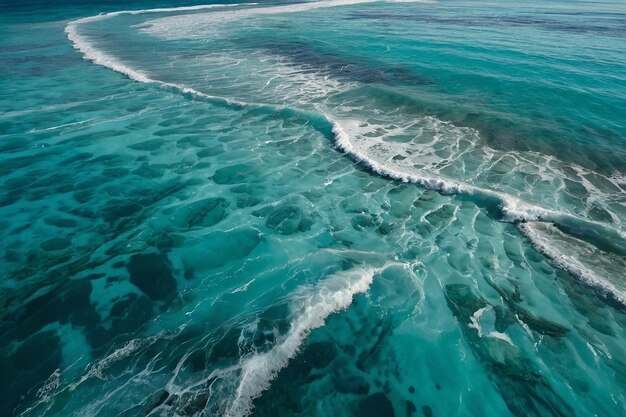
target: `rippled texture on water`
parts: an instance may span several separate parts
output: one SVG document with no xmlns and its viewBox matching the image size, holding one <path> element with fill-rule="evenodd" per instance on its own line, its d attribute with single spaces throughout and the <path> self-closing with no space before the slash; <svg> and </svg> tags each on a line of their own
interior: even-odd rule
<svg viewBox="0 0 626 417">
<path fill-rule="evenodd" d="M 181 3 L 57 5 L 39 10 L 11 6 L 0 20 L 0 106 L 0 306 L 0 415 L 47 416 L 445 416 L 622 416 L 626 398 L 626 67 L 626 9 L 622 3 L 518 3 L 338 1 L 328 2 L 190 5 Z"/>
</svg>

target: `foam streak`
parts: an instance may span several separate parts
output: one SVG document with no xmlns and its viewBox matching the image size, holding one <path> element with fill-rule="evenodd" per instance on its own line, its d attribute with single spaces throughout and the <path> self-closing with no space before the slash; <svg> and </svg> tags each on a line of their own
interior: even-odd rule
<svg viewBox="0 0 626 417">
<path fill-rule="evenodd" d="M 415 184 L 446 194 L 457 194 L 473 196 L 486 201 L 497 202 L 503 222 L 534 222 L 539 221 L 559 223 L 572 223 L 596 230 L 601 234 L 607 233 L 626 240 L 626 233 L 616 227 L 561 211 L 548 209 L 526 202 L 516 197 L 500 191 L 480 187 L 464 182 L 452 180 L 443 176 L 428 176 L 420 172 L 406 172 L 397 167 L 387 165 L 377 161 L 354 145 L 348 128 L 320 109 L 316 113 L 264 103 L 247 103 L 207 94 L 181 84 L 165 82 L 152 78 L 148 74 L 130 67 L 108 54 L 99 50 L 84 36 L 80 34 L 79 27 L 84 24 L 107 19 L 124 14 L 165 13 L 194 11 L 217 8 L 240 6 L 241 5 L 204 5 L 188 7 L 155 9 L 129 11 L 121 11 L 84 18 L 70 22 L 65 29 L 68 38 L 77 50 L 83 53 L 85 59 L 120 73 L 133 80 L 144 83 L 152 83 L 206 100 L 215 104 L 244 107 L 262 107 L 275 114 L 283 111 L 288 114 L 317 119 L 324 125 L 322 129 L 332 131 L 334 144 L 348 156 L 377 174 L 392 179 Z M 376 0 L 330 0 L 326 1 L 283 6 L 262 7 L 214 12 L 209 15 L 217 15 L 239 17 L 251 15 L 296 12 L 324 7 L 331 7 L 374 2 Z M 531 239 L 538 247 L 542 248 L 540 239 Z M 624 298 L 616 292 L 618 299 L 624 302 Z M 557 260 L 557 255 L 549 257 Z M 547 253 L 545 247 L 542 252 Z M 613 287 L 607 288 L 612 291 Z"/>
<path fill-rule="evenodd" d="M 349 307 L 355 294 L 366 292 L 371 284 L 375 273 L 375 269 L 355 269 L 333 275 L 312 288 L 304 288 L 295 298 L 295 304 L 294 308 L 296 316 L 287 335 L 269 351 L 244 358 L 241 363 L 241 376 L 235 397 L 224 415 L 228 417 L 239 417 L 247 415 L 252 411 L 252 401 L 268 388 L 272 379 L 276 376 L 279 371 L 287 365 L 289 360 L 296 355 L 302 343 L 311 330 L 323 326 L 327 317 L 331 314 Z"/>
</svg>

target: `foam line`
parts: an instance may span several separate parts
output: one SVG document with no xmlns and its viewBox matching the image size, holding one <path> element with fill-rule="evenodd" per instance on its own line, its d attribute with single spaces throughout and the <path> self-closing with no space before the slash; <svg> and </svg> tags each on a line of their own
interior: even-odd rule
<svg viewBox="0 0 626 417">
<path fill-rule="evenodd" d="M 155 84 L 197 97 L 215 104 L 240 107 L 254 107 L 264 109 L 272 113 L 284 114 L 291 117 L 296 116 L 310 119 L 312 126 L 325 134 L 329 133 L 337 148 L 344 152 L 350 158 L 379 175 L 392 179 L 415 184 L 446 194 L 456 194 L 472 196 L 483 200 L 497 203 L 502 216 L 501 220 L 514 223 L 542 221 L 547 222 L 576 224 L 592 229 L 600 234 L 608 234 L 626 240 L 626 232 L 609 225 L 563 212 L 544 208 L 499 191 L 482 188 L 466 183 L 449 179 L 442 176 L 438 177 L 421 176 L 379 163 L 353 145 L 351 138 L 344 127 L 330 115 L 318 109 L 318 113 L 263 103 L 248 103 L 203 93 L 185 85 L 160 81 L 122 63 L 115 58 L 99 50 L 91 44 L 87 38 L 80 34 L 78 29 L 82 24 L 108 19 L 118 15 L 193 11 L 242 5 L 206 5 L 186 7 L 113 12 L 84 18 L 70 22 L 65 29 L 68 39 L 73 43 L 74 48 L 82 52 L 85 59 L 120 73 L 135 81 Z M 319 2 L 284 6 L 263 7 L 225 12 L 219 14 L 230 13 L 239 16 L 247 10 L 254 14 L 264 14 L 302 11 L 317 8 L 374 2 L 376 0 L 331 0 Z M 530 239 L 541 248 L 541 241 Z M 558 258 L 555 253 L 554 259 Z M 561 266 L 566 269 L 566 265 Z"/>
<path fill-rule="evenodd" d="M 317 9 L 377 2 L 381 0 L 324 0 L 322 1 L 307 2 L 283 5 L 263 7 L 247 8 L 236 10 L 222 11 L 218 11 L 208 14 L 200 14 L 192 17 L 184 15 L 164 17 L 155 19 L 148 22 L 149 26 L 144 29 L 145 32 L 158 35 L 167 34 L 172 35 L 173 33 L 177 37 L 194 37 L 199 33 L 203 33 L 198 29 L 206 29 L 207 25 L 226 22 L 235 19 L 239 19 L 253 16 L 294 13 Z"/>
<path fill-rule="evenodd" d="M 243 358 L 240 364 L 241 370 L 241 375 L 234 399 L 230 404 L 225 414 L 226 417 L 241 417 L 250 414 L 253 407 L 252 403 L 254 399 L 259 397 L 263 391 L 267 389 L 278 372 L 287 365 L 289 360 L 295 356 L 306 337 L 312 330 L 323 326 L 327 317 L 333 313 L 345 309 L 351 305 L 354 295 L 366 292 L 371 284 L 376 270 L 364 268 L 350 270 L 338 273 L 324 280 L 313 287 L 303 288 L 294 298 L 296 304 L 292 308 L 296 316 L 287 335 L 267 352 L 259 353 Z"/>
<path fill-rule="evenodd" d="M 577 277 L 586 284 L 598 289 L 605 295 L 611 295 L 621 304 L 626 305 L 626 287 L 623 283 L 626 271 L 626 261 L 601 251 L 588 243 L 565 234 L 549 223 L 534 222 L 521 225 L 521 229 L 537 249 L 551 259 L 555 265 Z M 622 280 L 620 287 L 615 284 Z M 611 276 L 617 278 L 612 280 Z"/>
<path fill-rule="evenodd" d="M 158 81 L 150 78 L 145 74 L 123 64 L 111 56 L 98 50 L 84 37 L 78 33 L 78 26 L 88 23 L 105 20 L 118 16 L 125 15 L 134 15 L 158 13 L 164 13 L 196 11 L 227 7 L 235 7 L 245 5 L 256 5 L 259 3 L 243 3 L 241 4 L 216 4 L 178 7 L 116 11 L 83 18 L 72 21 L 66 26 L 65 31 L 68 38 L 72 43 L 74 48 L 82 52 L 85 59 L 123 74 L 133 80 L 146 83 L 153 83 Z M 160 83 L 166 85 L 168 83 Z"/>
<path fill-rule="evenodd" d="M 563 212 L 544 208 L 534 204 L 528 203 L 518 198 L 499 191 L 478 187 L 467 183 L 446 178 L 442 176 L 436 177 L 429 177 L 403 171 L 383 164 L 369 157 L 366 153 L 361 151 L 352 144 L 351 137 L 342 125 L 327 114 L 323 116 L 332 123 L 337 147 L 353 159 L 379 175 L 392 179 L 419 185 L 425 188 L 440 192 L 444 194 L 457 194 L 478 196 L 497 201 L 504 217 L 501 220 L 512 223 L 534 221 L 542 221 L 559 222 L 566 220 L 587 224 L 602 229 L 609 229 L 616 232 L 622 239 L 626 239 L 626 235 L 620 230 L 605 224 Z"/>
<path fill-rule="evenodd" d="M 482 196 L 499 201 L 504 221 L 513 222 L 538 221 L 552 221 L 557 222 L 561 219 L 567 219 L 587 224 L 602 229 L 609 229 L 619 235 L 622 239 L 626 239 L 626 233 L 609 225 L 555 210 L 548 209 L 525 202 L 520 199 L 502 192 L 477 187 L 467 183 L 456 181 L 442 177 L 427 177 L 405 172 L 382 164 L 370 158 L 353 146 L 350 136 L 339 122 L 326 113 L 318 111 L 330 126 L 333 133 L 336 146 L 353 159 L 378 174 L 392 179 L 416 184 L 426 188 L 448 194 L 464 194 Z M 274 112 L 286 111 L 300 115 L 307 116 L 310 112 L 262 103 L 248 103 L 207 94 L 181 84 L 159 81 L 118 61 L 113 57 L 97 49 L 83 36 L 78 33 L 78 27 L 83 24 L 126 14 L 137 14 L 194 11 L 208 9 L 247 5 L 243 3 L 230 5 L 219 4 L 172 8 L 148 9 L 129 11 L 120 11 L 83 18 L 70 22 L 65 29 L 68 38 L 86 59 L 125 75 L 132 80 L 145 83 L 154 83 L 216 103 L 246 107 L 265 107 Z M 324 1 L 283 6 L 277 6 L 219 12 L 211 14 L 222 14 L 227 13 L 239 15 L 245 12 L 260 14 L 295 12 L 324 7 L 331 7 L 374 2 L 379 0 L 329 0 Z M 251 6 L 258 3 L 246 3 Z"/>
<path fill-rule="evenodd" d="M 325 0 L 321 1 L 314 1 L 283 5 L 223 11 L 218 11 L 208 14 L 201 14 L 193 16 L 174 16 L 159 18 L 146 22 L 148 24 L 143 29 L 144 32 L 159 36 L 163 36 L 170 39 L 175 38 L 196 38 L 199 36 L 205 36 L 207 27 L 228 22 L 234 19 L 238 19 L 262 15 L 296 13 L 315 9 L 371 3 L 380 2 L 387 2 L 392 3 L 395 1 L 383 0 Z M 409 0 L 405 2 L 431 4 L 436 2 L 433 0 Z"/>
</svg>

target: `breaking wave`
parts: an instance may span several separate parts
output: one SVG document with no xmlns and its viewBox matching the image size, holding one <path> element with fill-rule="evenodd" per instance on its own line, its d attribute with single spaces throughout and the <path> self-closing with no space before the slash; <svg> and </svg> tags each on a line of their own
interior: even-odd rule
<svg viewBox="0 0 626 417">
<path fill-rule="evenodd" d="M 333 313 L 348 308 L 356 294 L 366 292 L 371 284 L 376 270 L 365 268 L 350 270 L 338 273 L 324 280 L 313 287 L 305 287 L 300 289 L 293 298 L 291 310 L 294 317 L 289 330 L 270 350 L 260 353 L 255 353 L 242 359 L 240 363 L 240 377 L 236 392 L 224 415 L 228 417 L 239 417 L 247 415 L 252 411 L 252 401 L 268 388 L 271 382 L 280 370 L 286 366 L 289 360 L 295 356 L 307 335 L 314 329 L 323 326 L 327 317 Z"/>
<path fill-rule="evenodd" d="M 135 81 L 154 84 L 220 105 L 241 108 L 253 108 L 286 118 L 299 118 L 307 120 L 310 125 L 330 139 L 344 154 L 376 174 L 395 180 L 414 184 L 445 194 L 456 194 L 469 197 L 477 204 L 485 208 L 498 220 L 512 223 L 551 222 L 583 238 L 589 237 L 601 241 L 601 236 L 609 236 L 619 243 L 613 244 L 608 253 L 620 260 L 626 255 L 626 235 L 619 226 L 615 226 L 557 209 L 543 207 L 505 192 L 454 179 L 438 173 L 385 162 L 372 157 L 367 150 L 355 144 L 350 122 L 331 115 L 319 107 L 312 111 L 286 106 L 281 107 L 271 103 L 249 103 L 230 98 L 210 95 L 182 84 L 161 81 L 142 71 L 133 68 L 121 62 L 115 57 L 100 50 L 84 36 L 80 34 L 80 25 L 126 14 L 132 14 L 182 12 L 229 8 L 229 10 L 211 13 L 221 18 L 225 16 L 238 17 L 261 14 L 297 12 L 317 8 L 366 3 L 374 0 L 339 0 L 283 6 L 257 7 L 246 9 L 236 9 L 242 4 L 200 6 L 115 12 L 84 18 L 70 22 L 65 29 L 68 38 L 85 59 L 120 73 Z M 250 407 L 251 401 L 264 390 L 273 376 L 296 351 L 308 329 L 319 326 L 323 321 L 307 316 L 302 318 L 301 327 L 285 340 L 284 344 L 263 355 L 249 359 L 242 364 L 242 381 L 235 400 L 230 407 L 229 415 L 239 415 Z M 552 230 L 533 224 L 520 227 L 535 246 L 559 266 L 588 283 L 611 293 L 619 302 L 626 304 L 623 292 L 596 274 L 580 260 L 592 257 L 584 257 L 575 262 L 566 262 L 565 246 L 554 244 L 555 236 Z M 343 299 L 334 301 L 334 306 L 317 306 L 319 317 L 329 314 L 333 311 L 348 306 Z M 596 246 L 572 237 L 581 244 L 580 251 L 592 251 Z M 343 290 L 350 294 L 362 291 L 363 280 L 359 286 Z M 142 30 L 156 30 L 159 18 Z M 170 24 L 176 16 L 167 18 Z M 310 316 L 313 310 L 302 313 Z M 567 239 L 571 235 L 561 232 Z M 435 120 L 443 125 L 447 122 Z"/>
</svg>

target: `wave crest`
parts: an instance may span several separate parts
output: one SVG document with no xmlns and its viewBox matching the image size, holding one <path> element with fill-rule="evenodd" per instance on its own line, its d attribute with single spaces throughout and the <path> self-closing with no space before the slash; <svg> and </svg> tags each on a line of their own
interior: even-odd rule
<svg viewBox="0 0 626 417">
<path fill-rule="evenodd" d="M 235 7 L 240 5 L 208 5 L 178 8 L 123 11 L 89 17 L 70 22 L 65 30 L 70 41 L 90 61 L 118 72 L 138 82 L 152 83 L 221 105 L 257 108 L 279 116 L 304 118 L 310 121 L 312 126 L 331 139 L 338 149 L 376 174 L 400 181 L 412 183 L 446 194 L 457 194 L 468 196 L 491 211 L 498 220 L 515 223 L 541 221 L 569 225 L 584 230 L 591 230 L 594 235 L 608 234 L 622 241 L 626 239 L 626 235 L 620 228 L 622 218 L 609 210 L 608 206 L 602 208 L 610 218 L 611 224 L 590 218 L 591 206 L 581 213 L 567 209 L 554 200 L 547 206 L 529 200 L 519 185 L 516 189 L 503 181 L 494 189 L 488 181 L 492 174 L 508 180 L 511 173 L 525 175 L 539 185 L 542 179 L 541 163 L 551 168 L 548 174 L 556 178 L 566 171 L 550 166 L 557 164 L 553 158 L 532 154 L 519 155 L 497 154 L 479 143 L 478 132 L 472 129 L 456 127 L 450 123 L 428 116 L 401 129 L 423 131 L 430 129 L 425 136 L 413 135 L 423 141 L 417 145 L 411 141 L 391 139 L 371 134 L 380 127 L 349 118 L 349 108 L 344 117 L 338 117 L 321 108 L 307 111 L 295 107 L 279 106 L 272 103 L 249 103 L 203 93 L 185 85 L 160 81 L 121 62 L 113 56 L 98 49 L 80 31 L 80 25 L 126 14 L 184 12 L 223 7 Z M 296 12 L 315 8 L 367 3 L 372 0 L 332 1 L 293 5 L 255 8 L 215 12 L 208 15 L 240 17 L 257 14 Z M 597 174 L 569 166 L 580 180 L 580 184 L 591 194 L 587 199 L 594 203 L 613 198 L 608 191 L 603 191 L 590 180 Z M 604 177 L 598 179 L 597 183 L 611 183 L 614 188 L 626 183 L 624 178 L 613 179 Z M 543 251 L 558 264 L 559 255 L 553 251 Z M 455 174 L 471 172 L 476 173 L 461 180 L 455 178 Z M 512 158 L 521 165 L 507 163 L 506 158 Z M 540 239 L 530 239 L 541 249 Z M 199 15 L 195 20 L 202 21 L 208 17 Z M 531 173 L 523 171 L 525 166 L 531 167 Z M 478 159 L 478 167 L 469 168 Z M 535 229 L 535 235 L 546 231 Z M 398 136 L 407 135 L 402 130 Z M 490 166 L 480 165 L 488 161 Z M 169 21 L 178 17 L 169 17 Z"/>
<path fill-rule="evenodd" d="M 304 340 L 311 330 L 323 326 L 327 317 L 333 313 L 349 307 L 355 294 L 366 292 L 371 284 L 376 270 L 371 268 L 365 268 L 345 271 L 334 275 L 322 281 L 315 286 L 302 288 L 295 294 L 291 309 L 294 317 L 289 332 L 269 350 L 262 353 L 255 353 L 243 358 L 240 363 L 240 375 L 239 382 L 234 398 L 223 415 L 230 417 L 238 417 L 248 415 L 253 409 L 252 401 L 261 395 L 268 387 L 279 371 L 287 365 L 290 359 L 296 355 Z"/>
</svg>

